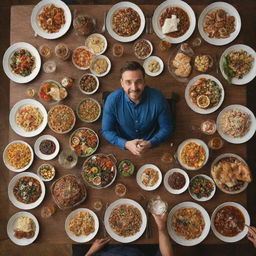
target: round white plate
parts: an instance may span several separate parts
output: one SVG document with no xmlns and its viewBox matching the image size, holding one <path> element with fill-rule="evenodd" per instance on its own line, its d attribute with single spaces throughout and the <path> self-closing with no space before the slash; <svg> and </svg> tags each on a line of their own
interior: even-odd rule
<svg viewBox="0 0 256 256">
<path fill-rule="evenodd" d="M 35 6 L 32 12 L 31 19 L 31 25 L 36 34 L 37 34 L 42 37 L 48 39 L 54 39 L 58 38 L 62 36 L 68 31 L 71 24 L 72 18 L 71 13 L 69 8 L 63 1 L 57 0 L 42 0 Z M 59 31 L 54 33 L 49 33 L 43 30 L 40 26 L 38 20 L 37 22 L 37 18 L 44 6 L 50 5 L 52 4 L 56 6 L 56 7 L 61 8 L 64 10 L 65 19 L 65 23 Z"/>
<path fill-rule="evenodd" d="M 224 57 L 228 55 L 231 51 L 243 50 L 252 55 L 254 59 L 251 70 L 241 79 L 235 78 L 232 79 L 231 83 L 237 85 L 243 85 L 248 83 L 253 80 L 256 75 L 256 54 L 254 50 L 250 47 L 246 45 L 240 44 L 235 45 L 231 46 L 224 51 L 220 59 L 219 67 L 224 78 L 227 79 L 227 77 L 225 73 L 224 72 L 223 67 Z"/>
<path fill-rule="evenodd" d="M 14 176 L 9 183 L 8 188 L 8 195 L 9 199 L 13 204 L 15 206 L 20 209 L 22 209 L 27 210 L 36 208 L 43 200 L 45 195 L 45 186 L 43 182 L 36 174 L 29 172 L 24 172 Z M 23 203 L 17 200 L 15 196 L 14 197 L 13 189 L 16 183 L 20 178 L 24 177 L 26 176 L 33 177 L 33 178 L 38 180 L 41 186 L 41 194 L 39 198 L 35 202 L 28 204 Z"/>
<path fill-rule="evenodd" d="M 47 124 L 47 113 L 45 107 L 39 102 L 33 99 L 24 99 L 19 101 L 12 107 L 12 108 L 9 115 L 9 121 L 10 125 L 14 132 L 21 136 L 26 137 L 33 137 L 41 133 L 45 128 Z M 37 107 L 41 112 L 43 116 L 43 120 L 41 124 L 36 130 L 32 131 L 25 131 L 20 127 L 16 124 L 16 114 L 19 109 L 20 108 L 24 106 L 30 106 Z"/>
<path fill-rule="evenodd" d="M 182 203 L 181 203 L 172 208 L 168 215 L 167 224 L 168 232 L 171 238 L 177 243 L 181 245 L 188 246 L 193 246 L 198 244 L 202 242 L 207 236 L 209 232 L 210 228 L 210 218 L 207 212 L 203 207 L 196 203 L 190 202 L 184 202 Z M 195 239 L 187 240 L 185 239 L 181 236 L 177 235 L 175 231 L 172 227 L 172 218 L 175 212 L 181 208 L 183 208 L 184 207 L 195 208 L 199 210 L 204 218 L 205 226 L 202 232 L 201 236 Z"/>
<path fill-rule="evenodd" d="M 203 141 L 199 139 L 192 138 L 190 139 L 184 140 L 178 147 L 177 151 L 177 155 L 179 163 L 186 169 L 189 170 L 197 170 L 201 168 L 207 163 L 209 156 L 209 150 L 207 145 Z M 194 142 L 199 145 L 200 145 L 204 148 L 206 156 L 205 163 L 201 166 L 198 168 L 193 168 L 188 166 L 181 161 L 180 156 L 182 150 L 185 145 L 189 143 L 190 142 Z"/>
<path fill-rule="evenodd" d="M 90 49 L 91 52 L 94 52 L 92 53 L 96 55 L 100 55 L 102 54 L 106 51 L 107 47 L 107 41 L 105 37 L 106 36 L 101 35 L 103 34 L 94 33 L 94 34 L 89 35 L 85 41 L 85 46 L 89 48 L 87 49 Z M 88 45 L 88 42 L 91 37 L 95 37 L 94 36 L 100 37 L 104 42 L 104 47 L 102 51 L 98 53 L 95 53 L 92 48 L 91 49 Z"/>
<path fill-rule="evenodd" d="M 239 241 L 244 238 L 247 234 L 248 232 L 248 228 L 245 226 L 242 232 L 241 232 L 235 236 L 231 237 L 227 237 L 220 234 L 216 229 L 214 225 L 214 219 L 217 212 L 217 211 L 226 206 L 232 206 L 237 208 L 241 211 L 244 216 L 245 220 L 245 224 L 249 226 L 250 224 L 250 218 L 248 213 L 246 209 L 241 205 L 237 203 L 233 202 L 225 202 L 217 207 L 214 211 L 211 217 L 211 228 L 216 237 L 225 242 L 227 242 L 231 243 Z"/>
<path fill-rule="evenodd" d="M 210 200 L 214 195 L 216 191 L 216 186 L 213 180 L 208 176 L 203 174 L 201 174 L 194 176 L 191 180 L 189 185 L 191 184 L 193 180 L 197 177 L 202 177 L 206 179 L 212 183 L 214 188 L 213 189 L 213 190 L 209 196 L 210 197 L 203 197 L 199 198 L 194 194 L 190 191 L 190 185 L 189 188 L 189 193 L 190 195 L 194 200 L 201 201 L 201 202 Z"/>
<path fill-rule="evenodd" d="M 121 2 L 120 2 L 114 5 L 109 9 L 106 19 L 106 27 L 108 32 L 112 37 L 118 41 L 123 42 L 129 42 L 133 41 L 139 37 L 142 33 L 144 29 L 145 25 L 145 18 L 143 13 L 139 6 L 131 2 L 125 1 Z M 122 9 L 126 9 L 124 8 L 131 8 L 133 9 L 139 14 L 141 23 L 140 22 L 140 27 L 139 29 L 134 35 L 126 37 L 116 34 L 112 28 L 112 17 L 114 13 L 118 10 Z"/>
<path fill-rule="evenodd" d="M 212 173 L 214 166 L 221 160 L 225 158 L 232 157 L 236 158 L 240 161 L 246 164 L 247 166 L 247 164 L 243 158 L 238 155 L 231 153 L 225 153 L 220 155 L 212 162 L 211 167 L 211 173 Z M 248 184 L 248 182 L 244 182 L 244 183 L 243 187 L 240 188 L 240 190 L 234 191 L 228 191 L 224 189 L 219 186 L 217 181 L 215 181 L 215 182 L 219 189 L 225 193 L 230 194 L 237 194 L 242 192 L 247 188 Z"/>
<path fill-rule="evenodd" d="M 34 242 L 36 239 L 39 233 L 39 225 L 38 221 L 34 215 L 28 212 L 16 212 L 9 220 L 7 226 L 7 233 L 10 240 L 14 243 L 21 246 L 25 246 L 30 244 Z M 19 217 L 23 217 L 22 216 L 31 218 L 35 224 L 35 233 L 33 237 L 28 239 L 29 238 L 25 238 L 19 239 L 14 236 L 14 230 L 16 226 L 16 222 Z"/>
<path fill-rule="evenodd" d="M 172 169 L 171 169 L 165 174 L 164 179 L 164 185 L 167 191 L 171 193 L 172 194 L 180 194 L 186 191 L 189 185 L 189 177 L 187 173 L 183 170 L 178 168 L 174 168 Z M 184 184 L 183 188 L 179 189 L 175 189 L 171 188 L 168 182 L 169 177 L 174 173 L 175 172 L 181 173 L 185 177 L 186 181 L 185 186 Z"/>
<path fill-rule="evenodd" d="M 154 31 L 158 37 L 162 40 L 164 40 L 174 44 L 180 43 L 188 39 L 192 34 L 195 28 L 196 24 L 196 18 L 193 10 L 187 3 L 180 0 L 167 0 L 162 3 L 155 9 L 152 20 L 152 23 Z M 169 7 L 178 7 L 184 10 L 188 15 L 190 22 L 190 26 L 186 33 L 185 34 L 181 36 L 176 38 L 167 36 L 166 35 L 162 33 L 162 29 L 160 25 L 159 19 L 161 15 L 165 10 L 165 9 Z"/>
<path fill-rule="evenodd" d="M 162 181 L 162 175 L 161 171 L 156 165 L 150 164 L 146 164 L 142 166 L 141 166 L 139 170 L 137 171 L 136 178 L 137 183 L 143 190 L 150 191 L 157 189 L 160 185 Z M 146 168 L 151 168 L 157 171 L 159 176 L 158 180 L 154 186 L 146 186 L 142 183 L 141 178 L 142 175 L 145 169 L 148 169 Z"/>
<path fill-rule="evenodd" d="M 143 66 L 146 74 L 150 76 L 157 76 L 161 74 L 164 68 L 164 64 L 161 58 L 160 58 L 156 56 L 152 56 L 148 58 L 144 61 Z M 160 65 L 160 69 L 156 72 L 150 72 L 148 68 L 148 66 L 151 61 L 157 61 Z"/>
<path fill-rule="evenodd" d="M 147 222 L 147 217 L 145 212 L 141 205 L 135 201 L 130 199 L 119 199 L 110 204 L 108 208 L 106 209 L 104 217 L 104 222 L 106 230 L 111 237 L 115 240 L 122 243 L 127 243 L 132 242 L 138 239 L 144 232 L 146 228 Z M 123 237 L 118 235 L 114 232 L 110 226 L 109 221 L 108 222 L 111 213 L 113 209 L 122 204 L 127 204 L 132 205 L 138 209 L 141 213 L 142 217 L 142 223 L 139 231 L 135 234 L 129 237 Z"/>
<path fill-rule="evenodd" d="M 240 31 L 241 27 L 241 21 L 240 16 L 237 10 L 231 5 L 225 2 L 214 2 L 206 7 L 202 12 L 199 17 L 198 24 L 198 29 L 200 34 L 205 41 L 211 44 L 219 46 L 228 44 L 229 43 L 233 41 L 238 35 Z M 204 19 L 207 14 L 218 9 L 222 9 L 227 12 L 229 16 L 234 16 L 235 18 L 235 31 L 227 38 L 219 38 L 221 39 L 215 38 L 211 38 L 205 33 L 203 29 Z"/>
<path fill-rule="evenodd" d="M 223 102 L 224 98 L 224 89 L 222 85 L 218 79 L 213 76 L 205 74 L 203 74 L 192 78 L 187 85 L 185 91 L 185 99 L 189 107 L 195 112 L 201 114 L 209 114 L 214 112 L 220 107 Z M 200 78 L 204 78 L 209 79 L 215 82 L 221 90 L 221 98 L 219 102 L 216 106 L 213 107 L 208 109 L 204 109 L 200 108 L 195 104 L 191 101 L 190 96 L 190 89 L 194 84 L 197 80 L 202 79 Z"/>
<path fill-rule="evenodd" d="M 11 80 L 17 83 L 27 83 L 31 81 L 36 77 L 40 70 L 41 66 L 41 59 L 39 54 L 36 48 L 30 44 L 28 43 L 23 42 L 19 42 L 10 46 L 5 52 L 3 58 L 3 68 L 5 73 L 8 77 Z M 30 75 L 24 77 L 13 72 L 12 71 L 10 65 L 10 60 L 12 56 L 15 51 L 16 51 L 20 49 L 25 49 L 29 51 L 35 58 L 35 67 Z"/>
<path fill-rule="evenodd" d="M 236 144 L 240 144 L 246 142 L 252 138 L 255 132 L 256 128 L 256 121 L 253 112 L 246 107 L 242 105 L 234 104 L 235 105 L 230 105 L 224 108 L 219 114 L 217 118 L 216 124 L 217 126 L 217 130 L 220 136 L 225 140 L 231 143 Z M 230 136 L 223 133 L 221 129 L 220 122 L 221 117 L 224 113 L 225 112 L 233 109 L 238 109 L 249 114 L 251 123 L 249 128 L 246 134 L 242 137 L 235 138 Z"/>
<path fill-rule="evenodd" d="M 51 160 L 55 158 L 58 154 L 60 149 L 60 146 L 58 141 L 54 136 L 50 135 L 41 135 L 36 141 L 34 145 L 34 149 L 36 156 L 43 160 Z M 56 148 L 54 152 L 52 154 L 48 155 L 42 153 L 39 149 L 40 143 L 44 140 L 50 140 L 55 143 Z"/>
<path fill-rule="evenodd" d="M 29 144 L 24 141 L 20 140 L 16 140 L 14 141 L 13 141 L 6 146 L 3 153 L 3 160 L 6 167 L 10 170 L 14 172 L 21 172 L 27 170 L 31 165 L 34 159 L 34 154 L 33 150 Z M 21 143 L 25 145 L 30 149 L 31 155 L 31 159 L 27 166 L 23 167 L 25 168 L 17 169 L 10 165 L 7 159 L 7 150 L 12 144 L 16 144 L 14 143 Z"/>
<path fill-rule="evenodd" d="M 97 216 L 92 210 L 85 208 L 78 208 L 70 213 L 67 217 L 65 223 L 65 230 L 70 239 L 76 242 L 81 243 L 88 242 L 93 239 L 96 235 L 98 231 L 99 227 L 99 221 Z M 95 228 L 94 232 L 90 233 L 88 236 L 84 235 L 77 236 L 70 231 L 69 226 L 71 219 L 79 212 L 87 212 L 92 215 L 92 216 L 94 220 Z"/>
<path fill-rule="evenodd" d="M 97 55 L 99 56 L 95 56 L 91 64 L 90 69 L 91 73 L 98 77 L 102 77 L 107 75 L 110 71 L 111 67 L 111 62 L 110 60 L 107 56 L 103 55 Z M 107 70 L 103 73 L 99 74 L 95 72 L 92 68 L 92 66 L 97 59 L 100 59 L 98 58 L 103 58 L 107 61 L 108 65 Z"/>
</svg>

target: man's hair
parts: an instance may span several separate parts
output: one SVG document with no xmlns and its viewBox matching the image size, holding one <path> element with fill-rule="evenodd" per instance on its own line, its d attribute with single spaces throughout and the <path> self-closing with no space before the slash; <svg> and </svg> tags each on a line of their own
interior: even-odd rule
<svg viewBox="0 0 256 256">
<path fill-rule="evenodd" d="M 131 71 L 140 70 L 142 73 L 144 78 L 145 76 L 145 71 L 143 67 L 142 68 L 141 64 L 135 61 L 126 61 L 122 67 L 121 66 L 120 72 L 121 78 L 122 76 L 122 74 L 126 71 Z"/>
</svg>

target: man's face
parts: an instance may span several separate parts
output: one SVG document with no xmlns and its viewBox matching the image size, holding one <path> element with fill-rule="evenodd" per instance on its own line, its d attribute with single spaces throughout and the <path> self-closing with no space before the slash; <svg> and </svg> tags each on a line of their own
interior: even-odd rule
<svg viewBox="0 0 256 256">
<path fill-rule="evenodd" d="M 134 103 L 138 103 L 140 100 L 145 87 L 145 81 L 142 73 L 141 70 L 136 70 L 132 71 L 128 70 L 129 71 L 125 71 L 122 75 L 121 82 L 121 84 L 125 92 L 128 96 Z"/>
</svg>

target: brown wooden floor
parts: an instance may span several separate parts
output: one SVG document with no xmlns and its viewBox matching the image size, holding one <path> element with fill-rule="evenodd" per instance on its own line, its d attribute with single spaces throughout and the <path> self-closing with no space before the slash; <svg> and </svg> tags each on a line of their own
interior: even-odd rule
<svg viewBox="0 0 256 256">
<path fill-rule="evenodd" d="M 8 211 L 7 184 L 8 173 L 1 159 L 0 163 L 0 207 L 0 256 L 35 256 L 46 256 L 61 256 L 72 255 L 70 245 L 46 245 L 33 243 L 33 245 L 25 247 L 19 247 L 10 242 L 7 237 L 6 230 L 7 217 L 5 213 Z M 179 246 L 174 246 L 175 251 L 175 255 L 184 256 L 202 255 L 213 256 L 251 256 L 256 255 L 256 251 L 251 244 L 247 243 L 245 244 L 227 244 L 215 246 L 213 245 L 200 245 L 188 248 Z M 1 158 L 3 149 L 8 142 L 8 135 L 7 137 L 9 126 L 8 119 L 9 97 L 9 89 L 8 91 L 9 82 L 2 69 L 2 64 L 0 64 L 0 138 L 0 158 Z M 10 9 L 12 5 L 24 5 L 35 4 L 40 1 L 32 0 L 0 0 L 0 57 L 2 62 L 3 52 L 9 47 Z M 226 1 L 238 7 L 241 4 L 249 6 L 248 11 L 248 17 L 250 17 L 250 22 L 246 24 L 253 26 L 255 31 L 256 18 L 255 17 L 256 1 L 252 0 L 230 0 Z M 248 91 L 248 107 L 256 114 L 256 104 L 252 102 L 255 98 L 256 92 L 256 82 L 255 80 L 253 89 L 251 85 Z M 74 0 L 78 4 L 113 4 L 119 2 L 115 0 Z M 132 2 L 139 4 L 152 4 L 156 5 L 162 2 L 162 0 L 133 0 Z M 207 0 L 187 0 L 186 2 L 190 4 L 197 4 L 199 3 L 206 6 L 214 1 Z M 249 211 L 254 213 L 255 217 L 256 205 L 255 197 L 248 198 L 250 207 Z M 248 35 L 248 40 L 250 44 L 255 50 L 256 42 L 255 32 L 254 35 Z M 248 149 L 255 150 L 255 135 L 254 138 L 249 144 Z M 256 158 L 255 153 L 248 156 L 249 161 L 254 163 Z M 256 189 L 251 187 L 250 189 L 254 192 Z M 255 226 L 256 223 L 256 219 L 252 221 Z M 254 165 L 254 172 L 255 170 L 255 164 Z"/>
</svg>

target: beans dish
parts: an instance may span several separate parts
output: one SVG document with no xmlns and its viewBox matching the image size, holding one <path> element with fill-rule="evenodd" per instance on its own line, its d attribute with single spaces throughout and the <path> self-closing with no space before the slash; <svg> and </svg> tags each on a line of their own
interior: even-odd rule
<svg viewBox="0 0 256 256">
<path fill-rule="evenodd" d="M 79 105 L 77 111 L 78 114 L 81 119 L 86 122 L 92 122 L 96 121 L 99 117 L 101 112 L 101 108 L 99 104 L 96 100 L 89 98 L 85 98 Z"/>
</svg>

